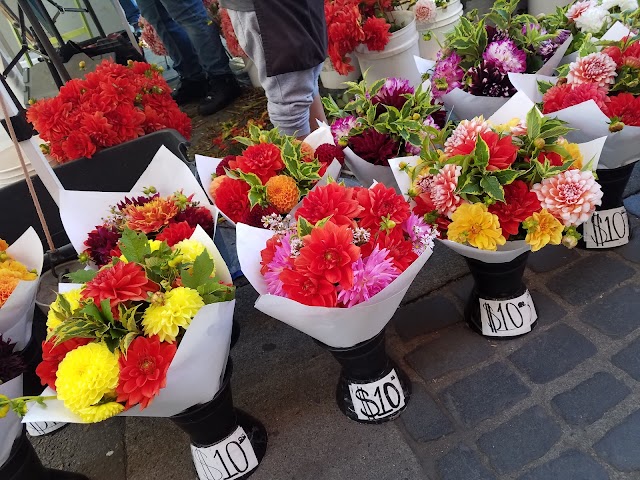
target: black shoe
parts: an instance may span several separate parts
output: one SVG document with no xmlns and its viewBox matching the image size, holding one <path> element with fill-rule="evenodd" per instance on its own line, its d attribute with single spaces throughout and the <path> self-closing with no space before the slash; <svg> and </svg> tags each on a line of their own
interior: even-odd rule
<svg viewBox="0 0 640 480">
<path fill-rule="evenodd" d="M 209 84 L 205 77 L 199 80 L 181 79 L 180 85 L 172 92 L 172 96 L 178 105 L 184 105 L 194 101 L 199 100 L 206 96 L 209 89 Z"/>
<path fill-rule="evenodd" d="M 199 106 L 198 113 L 203 116 L 210 115 L 219 111 L 231 103 L 241 95 L 241 87 L 233 74 L 212 77 L 209 82 L 209 91 L 203 101 Z"/>
</svg>

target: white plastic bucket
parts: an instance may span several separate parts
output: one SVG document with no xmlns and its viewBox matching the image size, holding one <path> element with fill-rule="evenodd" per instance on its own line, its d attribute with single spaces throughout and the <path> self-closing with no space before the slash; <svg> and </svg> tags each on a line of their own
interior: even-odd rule
<svg viewBox="0 0 640 480">
<path fill-rule="evenodd" d="M 358 60 L 355 56 L 351 56 L 347 55 L 351 58 L 351 63 L 354 67 L 354 71 L 350 72 L 346 75 L 342 75 L 337 72 L 333 66 L 330 59 L 328 57 L 324 62 L 322 70 L 320 74 L 320 78 L 323 86 L 328 89 L 342 89 L 347 88 L 344 82 L 354 82 L 358 80 L 361 74 L 361 72 Z"/>
<path fill-rule="evenodd" d="M 532 15 L 536 16 L 540 14 L 551 14 L 555 12 L 557 7 L 563 7 L 571 3 L 571 0 L 528 0 L 528 13 Z"/>
<path fill-rule="evenodd" d="M 16 151 L 13 145 L 10 141 L 6 142 L 3 141 L 0 145 L 0 187 L 12 184 L 23 179 L 24 177 L 23 171 Z M 28 171 L 30 175 L 35 175 L 36 173 L 23 149 L 23 157 L 26 162 Z M 48 159 L 51 165 L 56 165 L 55 161 Z"/>
<path fill-rule="evenodd" d="M 419 34 L 419 43 L 420 57 L 428 59 L 435 60 L 438 52 L 447 34 L 451 32 L 459 22 L 463 12 L 463 7 L 458 0 L 443 9 L 438 8 L 438 13 L 433 23 L 416 24 Z M 424 39 L 424 34 L 429 31 L 432 37 L 428 41 Z"/>
<path fill-rule="evenodd" d="M 419 56 L 419 36 L 416 27 L 414 12 L 397 10 L 389 13 L 396 23 L 404 24 L 405 26 L 391 35 L 390 40 L 382 52 L 371 51 L 364 45 L 358 46 L 354 52 L 360 64 L 361 71 L 366 72 L 368 84 L 380 79 L 390 77 L 396 77 L 408 79 L 411 85 L 416 86 L 421 83 L 421 76 L 416 67 L 414 56 Z"/>
</svg>

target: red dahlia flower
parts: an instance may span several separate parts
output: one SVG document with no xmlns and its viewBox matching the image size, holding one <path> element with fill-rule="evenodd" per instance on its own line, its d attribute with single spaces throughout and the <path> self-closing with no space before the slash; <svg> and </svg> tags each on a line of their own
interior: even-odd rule
<svg viewBox="0 0 640 480">
<path fill-rule="evenodd" d="M 179 212 L 178 206 L 172 201 L 161 197 L 157 197 L 142 205 L 129 205 L 122 211 L 126 218 L 126 224 L 128 228 L 147 234 L 159 231 L 163 227 L 168 224 Z"/>
<path fill-rule="evenodd" d="M 216 168 L 215 173 L 218 176 L 222 176 L 226 174 L 225 169 L 225 168 L 229 168 L 229 165 L 231 161 L 235 161 L 236 160 L 236 156 L 232 155 L 228 155 L 221 159 L 221 160 Z"/>
<path fill-rule="evenodd" d="M 498 202 L 488 207 L 490 212 L 498 216 L 503 234 L 507 240 L 510 235 L 517 235 L 520 228 L 520 224 L 534 213 L 541 210 L 541 206 L 536 194 L 530 191 L 526 183 L 521 180 L 517 180 L 510 184 L 504 186 L 505 198 L 506 203 Z"/>
<path fill-rule="evenodd" d="M 276 145 L 268 143 L 262 143 L 245 148 L 242 156 L 239 156 L 228 164 L 231 169 L 237 169 L 245 173 L 254 173 L 261 181 L 263 185 L 272 177 L 279 173 L 284 167 L 280 150 Z"/>
<path fill-rule="evenodd" d="M 314 228 L 311 233 L 303 239 L 304 245 L 300 250 L 299 255 L 295 261 L 295 267 L 300 272 L 324 279 L 332 284 L 340 284 L 343 289 L 351 288 L 353 281 L 352 263 L 360 257 L 360 248 L 353 244 L 353 234 L 351 229 L 346 226 L 338 226 L 330 222 L 319 228 Z"/>
<path fill-rule="evenodd" d="M 370 17 L 363 24 L 363 29 L 365 37 L 365 43 L 368 49 L 374 51 L 382 51 L 389 41 L 390 37 L 389 29 L 390 25 L 384 18 Z"/>
<path fill-rule="evenodd" d="M 175 222 L 187 222 L 189 226 L 195 229 L 199 225 L 207 234 L 213 235 L 214 231 L 214 220 L 211 211 L 205 207 L 199 207 L 189 206 L 175 216 Z"/>
<path fill-rule="evenodd" d="M 310 191 L 295 215 L 296 219 L 301 216 L 313 224 L 327 217 L 331 216 L 330 222 L 340 225 L 354 226 L 354 219 L 357 218 L 362 210 L 355 197 L 355 190 L 351 188 L 346 188 L 334 182 L 324 186 L 319 186 L 315 189 Z"/>
<path fill-rule="evenodd" d="M 130 344 L 126 355 L 121 355 L 119 359 L 120 369 L 120 377 L 116 391 L 118 395 L 117 402 L 126 402 L 125 406 L 126 410 L 140 403 L 141 410 L 147 408 L 158 394 L 160 390 L 166 386 L 166 378 L 168 370 L 177 350 L 176 343 L 160 342 L 157 336 L 147 337 L 139 336 Z"/>
<path fill-rule="evenodd" d="M 160 234 L 156 236 L 156 240 L 167 242 L 168 246 L 173 246 L 183 240 L 190 238 L 193 234 L 195 230 L 195 227 L 190 226 L 189 222 L 183 221 L 181 222 L 173 223 L 164 228 Z"/>
<path fill-rule="evenodd" d="M 62 144 L 62 149 L 69 160 L 73 160 L 85 157 L 90 159 L 96 151 L 96 146 L 89 135 L 81 131 L 75 131 L 70 134 Z"/>
<path fill-rule="evenodd" d="M 413 213 L 420 216 L 433 212 L 437 210 L 432 200 L 430 192 L 426 192 L 418 195 L 413 199 L 416 204 L 413 209 Z"/>
<path fill-rule="evenodd" d="M 345 156 L 342 148 L 328 143 L 319 146 L 316 149 L 314 154 L 316 159 L 321 163 L 324 163 L 328 165 L 335 159 L 342 165 L 344 165 Z"/>
<path fill-rule="evenodd" d="M 606 113 L 609 118 L 618 120 L 629 126 L 640 126 L 640 97 L 635 97 L 629 93 L 625 92 L 609 98 L 609 101 Z"/>
<path fill-rule="evenodd" d="M 281 273 L 279 277 L 283 284 L 283 290 L 289 298 L 299 303 L 312 306 L 333 307 L 337 306 L 337 296 L 335 286 L 324 278 L 311 275 L 307 273 L 303 274 L 289 269 L 284 269 Z M 349 265 L 350 270 L 352 265 Z"/>
<path fill-rule="evenodd" d="M 362 134 L 354 136 L 349 139 L 349 145 L 358 156 L 372 164 L 379 165 L 388 166 L 387 160 L 398 156 L 399 142 L 395 141 L 390 135 L 379 133 L 375 129 L 371 128 L 364 131 Z"/>
<path fill-rule="evenodd" d="M 36 373 L 40 379 L 43 386 L 48 386 L 54 390 L 56 389 L 55 384 L 57 377 L 57 371 L 59 363 L 63 360 L 67 353 L 79 347 L 92 342 L 94 340 L 87 338 L 72 338 L 55 346 L 56 338 L 51 338 L 42 343 L 42 360 L 38 365 L 36 369 Z"/>
<path fill-rule="evenodd" d="M 404 238 L 404 234 L 401 228 L 397 228 L 389 232 L 380 232 L 367 244 L 362 247 L 362 253 L 363 257 L 367 257 L 373 250 L 376 245 L 381 249 L 387 249 L 395 267 L 403 273 L 419 256 L 413 250 L 413 245 L 411 241 Z"/>
<path fill-rule="evenodd" d="M 138 301 L 147 299 L 149 293 L 153 293 L 159 291 L 159 286 L 148 278 L 142 267 L 134 263 L 126 263 L 121 261 L 112 266 L 103 267 L 92 280 L 87 283 L 82 291 L 81 295 L 83 299 L 93 299 L 95 304 L 99 305 L 104 300 L 109 300 L 113 312 L 118 304 L 130 301 Z"/>
<path fill-rule="evenodd" d="M 561 166 L 563 163 L 563 159 L 561 155 L 555 152 L 549 151 L 541 151 L 538 155 L 537 159 L 541 164 L 545 164 L 545 160 L 548 160 L 551 166 Z"/>
<path fill-rule="evenodd" d="M 221 183 L 218 187 L 215 194 L 215 200 L 217 207 L 235 223 L 242 222 L 246 222 L 250 211 L 250 203 L 248 198 L 248 194 L 250 187 L 245 181 L 228 177 L 224 177 Z"/>
<path fill-rule="evenodd" d="M 377 232 L 380 229 L 382 221 L 387 218 L 399 225 L 410 216 L 410 211 L 409 205 L 402 196 L 396 193 L 395 189 L 386 187 L 379 183 L 369 189 L 362 188 L 358 189 L 357 196 L 358 203 L 365 209 L 359 214 L 361 218 L 360 227 L 367 228 Z"/>
<path fill-rule="evenodd" d="M 565 84 L 550 88 L 543 96 L 543 113 L 547 114 L 585 102 L 592 99 L 604 113 L 606 111 L 609 100 L 605 91 L 601 89 L 595 84 L 584 83 L 575 85 Z"/>
<path fill-rule="evenodd" d="M 98 266 L 102 266 L 110 262 L 112 257 L 111 253 L 117 246 L 120 236 L 119 232 L 114 228 L 111 227 L 97 226 L 96 229 L 89 233 L 87 240 L 85 240 L 84 245 L 88 250 L 88 254 L 92 261 Z"/>
</svg>

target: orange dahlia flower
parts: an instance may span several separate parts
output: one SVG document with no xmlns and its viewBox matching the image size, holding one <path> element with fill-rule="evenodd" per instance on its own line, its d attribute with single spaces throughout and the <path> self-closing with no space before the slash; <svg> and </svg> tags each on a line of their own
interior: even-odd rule
<svg viewBox="0 0 640 480">
<path fill-rule="evenodd" d="M 277 209 L 279 213 L 288 213 L 299 201 L 300 192 L 294 179 L 288 176 L 282 175 L 278 175 L 269 179 L 265 185 L 266 189 L 267 200 Z"/>
<path fill-rule="evenodd" d="M 10 276 L 2 276 L 0 279 L 0 307 L 2 307 L 6 302 L 17 286 L 20 280 L 17 278 Z"/>
<path fill-rule="evenodd" d="M 126 207 L 124 213 L 127 219 L 127 227 L 135 231 L 142 232 L 146 234 L 156 232 L 169 223 L 179 212 L 178 206 L 173 202 L 163 198 L 158 197 L 145 204 L 138 206 L 132 204 Z"/>
</svg>

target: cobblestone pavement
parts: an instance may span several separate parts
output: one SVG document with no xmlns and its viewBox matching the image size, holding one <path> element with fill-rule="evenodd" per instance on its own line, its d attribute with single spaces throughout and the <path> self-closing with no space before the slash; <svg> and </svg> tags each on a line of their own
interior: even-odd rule
<svg viewBox="0 0 640 480">
<path fill-rule="evenodd" d="M 263 420 L 270 436 L 268 453 L 252 480 L 356 479 L 405 480 L 630 480 L 640 477 L 640 213 L 640 170 L 636 168 L 626 203 L 634 232 L 631 244 L 613 251 L 584 251 L 550 247 L 531 255 L 525 277 L 539 313 L 538 325 L 530 334 L 512 340 L 490 341 L 471 331 L 463 321 L 462 308 L 472 283 L 464 260 L 441 244 L 414 283 L 386 332 L 389 355 L 409 374 L 414 390 L 407 409 L 398 420 L 377 426 L 360 425 L 345 418 L 335 406 L 335 385 L 339 371 L 337 363 L 308 337 L 252 308 L 257 296 L 249 284 L 239 287 L 236 314 L 242 326 L 241 339 L 232 352 L 234 362 L 233 387 L 235 404 Z M 186 436 L 166 419 L 115 419 L 92 426 L 72 425 L 51 436 L 33 440 L 44 464 L 83 472 L 95 480 L 163 480 L 195 478 Z"/>
</svg>

